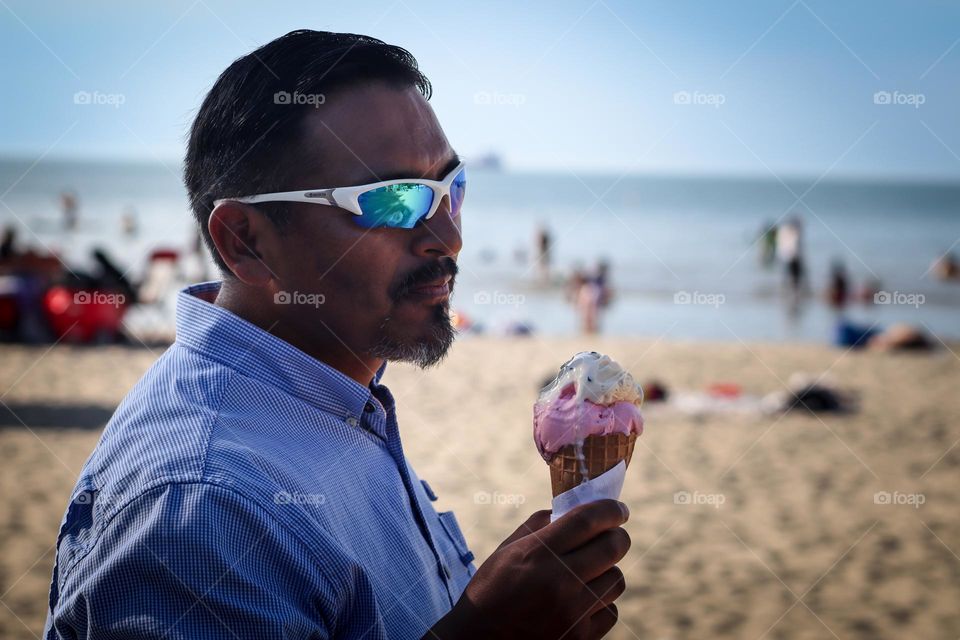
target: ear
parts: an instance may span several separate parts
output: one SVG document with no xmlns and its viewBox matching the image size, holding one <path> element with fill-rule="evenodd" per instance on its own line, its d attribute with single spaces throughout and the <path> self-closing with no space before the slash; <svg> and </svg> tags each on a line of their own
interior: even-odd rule
<svg viewBox="0 0 960 640">
<path fill-rule="evenodd" d="M 209 216 L 208 228 L 212 241 L 224 262 L 237 279 L 249 285 L 263 287 L 280 278 L 267 263 L 264 248 L 270 244 L 270 234 L 275 234 L 276 230 L 263 214 L 250 205 L 229 201 L 225 201 L 215 207 Z"/>
</svg>

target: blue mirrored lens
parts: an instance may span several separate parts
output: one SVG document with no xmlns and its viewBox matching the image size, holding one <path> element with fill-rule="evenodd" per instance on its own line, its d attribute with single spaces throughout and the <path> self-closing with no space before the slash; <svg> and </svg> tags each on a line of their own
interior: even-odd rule
<svg viewBox="0 0 960 640">
<path fill-rule="evenodd" d="M 378 188 L 361 194 L 358 199 L 359 205 L 363 215 L 354 219 L 358 224 L 366 228 L 387 227 L 411 229 L 431 209 L 434 196 L 433 189 L 425 185 L 405 183 Z"/>
<path fill-rule="evenodd" d="M 465 169 L 462 169 L 452 182 L 450 194 L 451 217 L 457 217 L 460 213 L 461 208 L 465 197 L 466 185 L 466 178 Z"/>
</svg>

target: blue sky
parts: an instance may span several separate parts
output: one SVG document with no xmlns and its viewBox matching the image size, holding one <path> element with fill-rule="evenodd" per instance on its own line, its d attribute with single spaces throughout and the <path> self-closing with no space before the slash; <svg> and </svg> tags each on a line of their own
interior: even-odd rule
<svg viewBox="0 0 960 640">
<path fill-rule="evenodd" d="M 777 0 L 723 2 L 413 2 L 232 2 L 213 0 L 173 0 L 161 3 L 0 0 L 0 53 L 3 57 L 0 154 L 33 157 L 86 157 L 178 161 L 192 116 L 215 77 L 235 58 L 289 30 L 300 27 L 367 33 L 411 50 L 435 86 L 433 104 L 454 146 L 465 156 L 496 150 L 514 168 L 535 169 L 781 175 L 953 178 L 960 172 L 960 4 L 946 1 L 860 2 Z M 75 104 L 74 95 L 84 90 L 107 104 Z"/>
</svg>

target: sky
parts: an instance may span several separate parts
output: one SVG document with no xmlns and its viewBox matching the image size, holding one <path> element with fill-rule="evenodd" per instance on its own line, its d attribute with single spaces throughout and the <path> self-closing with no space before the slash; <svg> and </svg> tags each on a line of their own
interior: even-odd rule
<svg viewBox="0 0 960 640">
<path fill-rule="evenodd" d="M 295 28 L 365 33 L 410 50 L 434 85 L 432 104 L 453 146 L 466 158 L 498 152 L 509 168 L 525 170 L 855 177 L 954 180 L 960 171 L 960 3 L 945 0 L 869 1 L 768 0 L 719 2 L 586 0 L 575 2 L 417 2 L 413 0 L 330 2 L 234 2 L 214 0 L 169 0 L 162 2 L 84 2 L 0 0 L 0 81 L 5 97 L 0 103 L 0 155 L 30 158 L 87 158 L 177 162 L 182 157 L 186 132 L 199 104 L 218 74 L 234 59 Z"/>
</svg>

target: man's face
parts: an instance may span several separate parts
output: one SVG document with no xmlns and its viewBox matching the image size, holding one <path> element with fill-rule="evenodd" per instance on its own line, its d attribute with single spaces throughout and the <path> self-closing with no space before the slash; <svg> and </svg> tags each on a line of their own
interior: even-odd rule
<svg viewBox="0 0 960 640">
<path fill-rule="evenodd" d="M 357 356 L 412 361 L 424 366 L 440 361 L 454 338 L 448 312 L 458 253 L 462 246 L 460 218 L 451 218 L 449 201 L 445 197 L 435 214 L 412 229 L 364 228 L 355 223 L 353 213 L 335 207 L 300 203 L 291 205 L 292 218 L 289 230 L 275 238 L 282 248 L 282 260 L 271 268 L 279 279 L 278 292 L 287 291 L 290 304 L 277 305 L 280 320 L 302 343 L 338 341 Z M 380 83 L 367 86 L 346 88 L 328 96 L 325 103 L 304 117 L 301 147 L 306 160 L 301 184 L 290 185 L 292 190 L 351 186 L 398 178 L 442 179 L 459 162 L 428 103 L 415 88 L 398 89 Z M 293 294 L 322 294 L 307 299 Z"/>
</svg>

